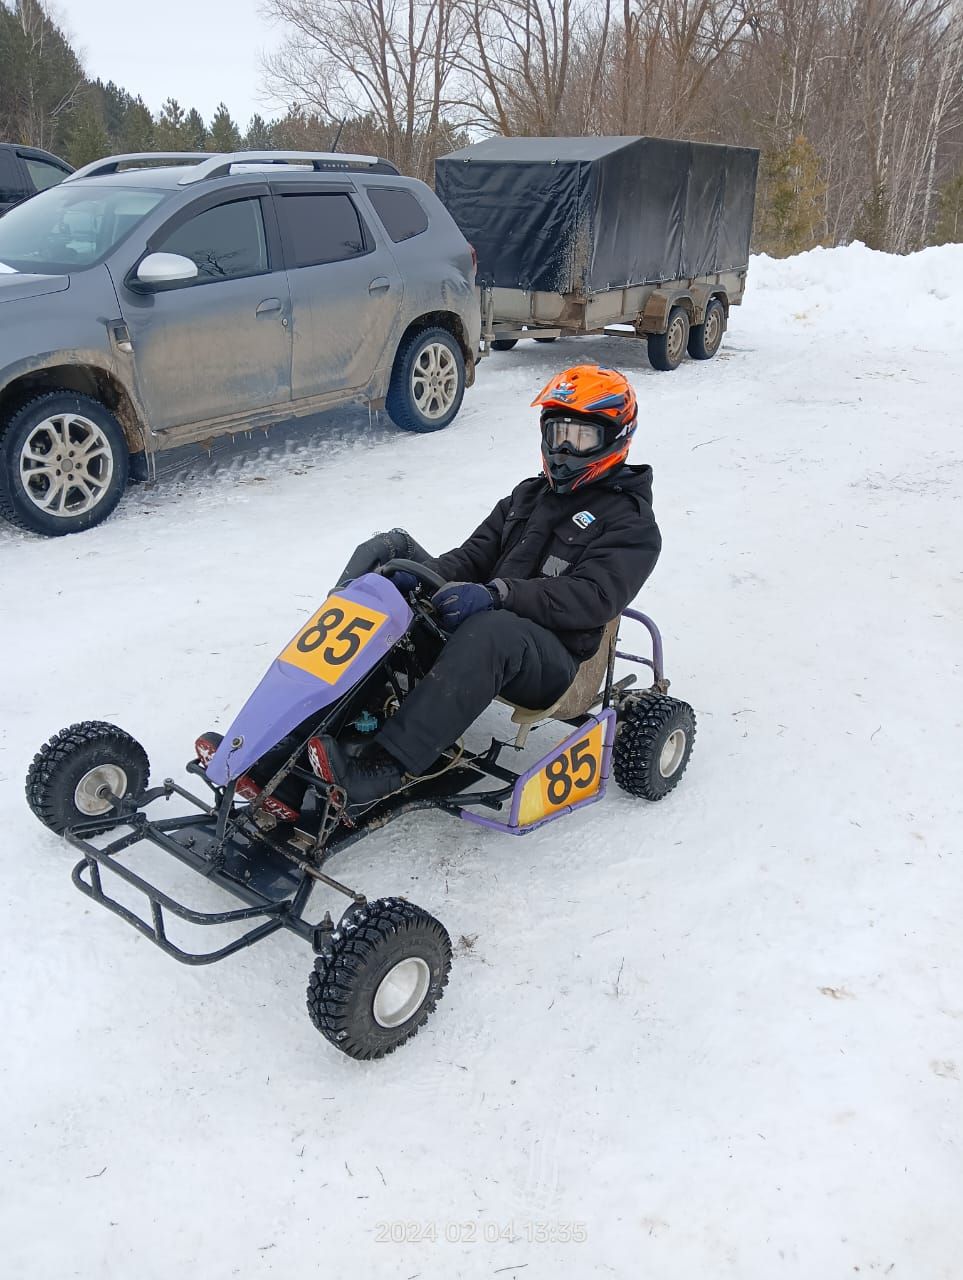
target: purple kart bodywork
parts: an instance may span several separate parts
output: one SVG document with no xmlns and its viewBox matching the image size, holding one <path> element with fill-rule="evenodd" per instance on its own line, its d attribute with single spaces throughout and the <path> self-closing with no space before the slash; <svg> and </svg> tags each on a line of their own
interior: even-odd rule
<svg viewBox="0 0 963 1280">
<path fill-rule="evenodd" d="M 512 794 L 508 822 L 490 819 L 464 808 L 459 809 L 459 815 L 462 819 L 489 829 L 512 835 L 524 835 L 561 817 L 602 799 L 605 794 L 610 773 L 617 717 L 613 708 L 609 708 L 588 719 L 517 779 Z M 534 821 L 523 825 L 519 819 L 525 785 L 562 753 L 567 751 L 600 724 L 604 725 L 602 758 L 600 770 L 600 786 L 591 796 L 560 808 Z"/>
<path fill-rule="evenodd" d="M 217 786 L 224 786 L 244 773 L 300 723 L 333 703 L 371 671 L 408 630 L 414 614 L 405 600 L 388 578 L 369 572 L 336 592 L 339 597 L 385 614 L 387 618 L 356 658 L 332 685 L 287 662 L 276 659 L 237 716 L 206 769 L 207 778 Z"/>
</svg>

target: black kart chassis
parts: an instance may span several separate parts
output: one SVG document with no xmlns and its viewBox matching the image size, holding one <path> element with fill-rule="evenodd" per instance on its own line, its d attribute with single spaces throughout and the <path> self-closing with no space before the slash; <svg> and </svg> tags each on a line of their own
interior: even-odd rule
<svg viewBox="0 0 963 1280">
<path fill-rule="evenodd" d="M 510 745 L 495 739 L 484 753 L 462 758 L 437 778 L 424 780 L 370 807 L 349 822 L 341 822 L 341 809 L 331 826 L 323 816 L 320 836 L 305 835 L 301 852 L 289 841 L 284 846 L 252 822 L 261 799 L 271 793 L 281 778 L 295 774 L 318 788 L 318 779 L 289 760 L 254 803 L 235 810 L 233 782 L 223 789 L 211 783 L 197 759 L 185 766 L 214 792 L 214 803 L 209 803 L 169 779 L 137 797 L 123 799 L 108 793 L 115 813 L 67 828 L 63 837 L 84 855 L 72 870 L 72 881 L 80 891 L 127 922 L 173 958 L 187 965 L 203 965 L 222 960 L 284 928 L 307 941 L 318 955 L 337 926 L 328 911 L 314 924 L 305 916 L 313 890 L 320 883 L 350 899 L 342 918 L 368 899 L 322 870 L 331 857 L 407 813 L 434 808 L 457 816 L 465 804 L 500 810 L 521 775 L 499 763 L 500 754 Z M 183 904 L 118 860 L 118 856 L 145 840 L 149 842 L 247 905 L 227 911 L 201 911 Z M 650 667 L 654 676 L 652 690 L 666 692 L 661 637 L 653 620 L 635 610 L 626 610 L 622 616 L 642 623 L 650 633 L 652 658 L 612 650 L 603 691 L 592 707 L 616 705 L 636 678 L 633 673 L 614 682 L 615 657 Z M 238 936 L 214 950 L 195 952 L 180 948 L 167 936 L 167 913 L 194 926 L 251 925 Z M 148 922 L 104 889 L 105 870 L 145 896 L 151 910 Z M 156 801 L 179 796 L 200 812 L 155 821 L 144 811 Z M 322 732 L 358 687 L 327 710 L 316 732 Z M 128 829 L 101 848 L 90 842 L 93 836 Z M 578 727 L 586 716 L 564 722 Z"/>
</svg>

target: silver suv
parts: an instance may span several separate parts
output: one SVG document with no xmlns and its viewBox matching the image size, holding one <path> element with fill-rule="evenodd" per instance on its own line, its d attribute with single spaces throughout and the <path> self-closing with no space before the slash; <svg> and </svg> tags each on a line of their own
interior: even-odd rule
<svg viewBox="0 0 963 1280">
<path fill-rule="evenodd" d="M 88 166 L 0 219 L 0 516 L 41 534 L 63 534 L 91 527 L 113 511 L 129 479 L 152 479 L 160 452 L 356 401 L 387 412 L 399 427 L 423 433 L 450 424 L 474 375 L 481 323 L 476 297 L 474 252 L 431 189 L 373 157 L 273 152 L 224 155 L 117 156 Z"/>
</svg>

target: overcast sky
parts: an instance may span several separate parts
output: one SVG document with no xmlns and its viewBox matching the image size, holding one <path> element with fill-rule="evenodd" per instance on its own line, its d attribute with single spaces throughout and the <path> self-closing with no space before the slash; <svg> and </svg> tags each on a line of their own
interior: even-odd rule
<svg viewBox="0 0 963 1280">
<path fill-rule="evenodd" d="M 138 0 L 123 6 L 114 0 L 52 0 L 50 11 L 69 36 L 90 77 L 111 80 L 143 99 L 155 114 L 168 96 L 175 96 L 185 109 L 195 105 L 208 123 L 219 101 L 224 100 L 242 127 L 256 110 L 265 116 L 281 113 L 262 93 L 261 54 L 279 44 L 282 32 L 260 15 L 258 0 Z"/>
</svg>

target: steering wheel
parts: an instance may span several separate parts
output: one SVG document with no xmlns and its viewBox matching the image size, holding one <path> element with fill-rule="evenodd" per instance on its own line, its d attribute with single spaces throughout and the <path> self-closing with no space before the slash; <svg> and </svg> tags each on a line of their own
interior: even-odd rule
<svg viewBox="0 0 963 1280">
<path fill-rule="evenodd" d="M 446 581 L 441 575 L 426 566 L 415 561 L 403 558 L 397 558 L 384 562 L 377 571 L 385 577 L 394 572 L 405 572 L 418 579 L 421 584 L 436 591 L 445 585 Z"/>
<path fill-rule="evenodd" d="M 396 558 L 385 562 L 375 571 L 384 576 L 396 571 L 402 571 L 410 574 L 417 579 L 420 584 L 434 592 L 445 585 L 446 580 L 433 570 L 422 564 L 406 558 Z M 429 598 L 413 592 L 408 597 L 409 604 L 429 625 L 432 630 L 440 637 L 447 640 L 448 636 L 438 625 L 437 614 Z"/>
</svg>

